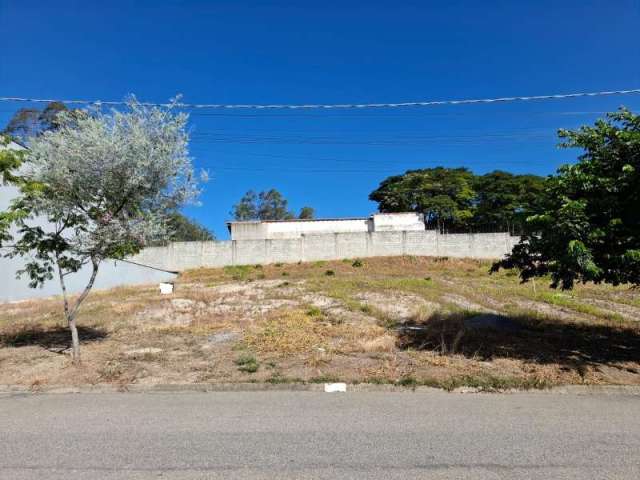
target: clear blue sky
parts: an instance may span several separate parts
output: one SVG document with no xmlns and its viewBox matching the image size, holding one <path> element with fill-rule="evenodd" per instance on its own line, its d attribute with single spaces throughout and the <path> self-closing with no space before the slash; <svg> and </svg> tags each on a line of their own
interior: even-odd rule
<svg viewBox="0 0 640 480">
<path fill-rule="evenodd" d="M 56 1 L 0 0 L 0 28 L 3 44 L 0 56 L 0 96 L 118 100 L 132 92 L 145 101 L 163 101 L 181 92 L 185 102 L 230 103 L 312 103 L 375 102 L 503 96 L 631 88 L 640 88 L 640 1 L 493 1 L 337 2 L 273 1 Z M 376 209 L 366 198 L 384 177 L 409 169 L 441 165 L 466 166 L 481 174 L 499 167 L 513 172 L 552 173 L 560 164 L 572 161 L 578 152 L 557 150 L 555 130 L 591 122 L 601 114 L 623 104 L 640 111 L 640 96 L 489 105 L 332 112 L 198 112 L 191 117 L 192 153 L 196 166 L 208 169 L 213 175 L 201 198 L 202 206 L 185 210 L 225 239 L 224 222 L 233 203 L 248 189 L 279 188 L 295 210 L 310 204 L 322 217 L 367 215 Z M 0 104 L 0 125 L 4 125 L 18 104 Z"/>
</svg>

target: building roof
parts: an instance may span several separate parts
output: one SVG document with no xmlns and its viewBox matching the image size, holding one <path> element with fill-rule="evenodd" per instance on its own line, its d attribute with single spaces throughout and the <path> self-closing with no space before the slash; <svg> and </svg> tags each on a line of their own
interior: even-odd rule
<svg viewBox="0 0 640 480">
<path fill-rule="evenodd" d="M 226 223 L 227 225 L 238 224 L 244 224 L 267 223 L 276 223 L 299 222 L 311 222 L 334 221 L 345 221 L 364 220 L 368 220 L 371 216 L 367 217 L 352 217 L 330 218 L 323 218 L 301 219 L 295 218 L 291 219 L 275 220 L 260 220 L 238 221 L 227 221 Z"/>
</svg>

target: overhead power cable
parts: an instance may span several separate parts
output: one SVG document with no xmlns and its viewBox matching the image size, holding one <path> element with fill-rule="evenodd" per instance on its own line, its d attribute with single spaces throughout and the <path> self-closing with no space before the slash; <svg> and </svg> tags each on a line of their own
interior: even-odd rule
<svg viewBox="0 0 640 480">
<path fill-rule="evenodd" d="M 253 109 L 257 110 L 290 109 L 352 109 L 375 108 L 422 107 L 445 105 L 483 104 L 494 103 L 500 103 L 522 101 L 566 99 L 584 97 L 593 97 L 634 94 L 640 94 L 640 89 L 587 92 L 526 96 L 517 96 L 490 98 L 414 101 L 391 103 L 355 103 L 333 104 L 211 104 L 169 103 L 140 102 L 144 106 L 172 107 L 198 109 Z M 19 102 L 42 103 L 59 102 L 67 104 L 74 104 L 116 106 L 125 106 L 127 101 L 114 101 L 67 99 L 48 99 L 17 97 L 0 97 L 1 102 Z"/>
</svg>

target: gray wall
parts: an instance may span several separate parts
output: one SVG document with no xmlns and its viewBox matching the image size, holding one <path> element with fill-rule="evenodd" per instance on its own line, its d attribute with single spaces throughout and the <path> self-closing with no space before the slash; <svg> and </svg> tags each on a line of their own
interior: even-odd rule
<svg viewBox="0 0 640 480">
<path fill-rule="evenodd" d="M 56 276 L 41 288 L 31 289 L 28 285 L 28 280 L 26 276 L 20 279 L 16 279 L 16 271 L 22 269 L 24 263 L 22 259 L 18 258 L 9 259 L 0 257 L 0 303 L 4 302 L 21 300 L 31 298 L 38 298 L 61 294 L 60 286 Z M 123 262 L 106 261 L 101 264 L 95 284 L 95 289 L 103 289 L 127 285 L 156 283 L 173 279 L 175 275 Z M 66 277 L 67 286 L 70 292 L 76 293 L 81 291 L 85 287 L 90 275 L 90 268 L 86 267 L 79 272 Z M 7 252 L 0 249 L 0 256 Z"/>
<path fill-rule="evenodd" d="M 404 231 L 400 232 L 371 232 L 312 235 L 290 239 L 275 239 L 172 243 L 168 246 L 148 248 L 133 258 L 135 262 L 162 269 L 179 271 L 202 267 L 220 267 L 234 265 L 326 260 L 365 257 L 406 255 L 481 258 L 499 258 L 510 251 L 519 238 L 505 233 L 479 234 L 439 234 L 434 231 Z M 151 283 L 173 279 L 174 275 L 123 262 L 106 261 L 102 264 L 96 283 L 96 288 L 110 288 L 116 286 Z M 54 280 L 47 283 L 43 289 L 29 289 L 26 278 L 18 281 L 15 277 L 15 272 L 22 267 L 22 260 L 0 258 L 0 302 L 60 294 L 58 282 Z M 84 269 L 68 278 L 70 292 L 79 292 L 84 288 L 90 272 Z"/>
<path fill-rule="evenodd" d="M 411 255 L 428 256 L 463 257 L 485 259 L 500 258 L 510 251 L 520 238 L 505 233 L 461 234 L 439 234 L 434 231 L 405 231 L 401 232 L 372 232 L 311 235 L 290 239 L 239 240 L 208 242 L 192 242 L 174 243 L 165 247 L 147 248 L 132 260 L 137 262 L 161 268 L 180 271 L 193 268 L 266 263 L 328 260 L 363 257 Z"/>
</svg>

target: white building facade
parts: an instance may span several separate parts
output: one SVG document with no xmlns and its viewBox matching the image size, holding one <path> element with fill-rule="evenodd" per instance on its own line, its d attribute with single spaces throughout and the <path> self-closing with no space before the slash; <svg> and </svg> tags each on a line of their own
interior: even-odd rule
<svg viewBox="0 0 640 480">
<path fill-rule="evenodd" d="M 354 218 L 317 219 L 307 220 L 298 219 L 270 221 L 251 221 L 229 222 L 227 224 L 232 240 L 252 240 L 298 238 L 302 236 L 315 235 L 323 235 L 333 233 L 354 233 L 384 231 L 425 231 L 425 225 L 422 215 L 412 212 L 405 213 L 377 213 L 368 217 Z"/>
</svg>

